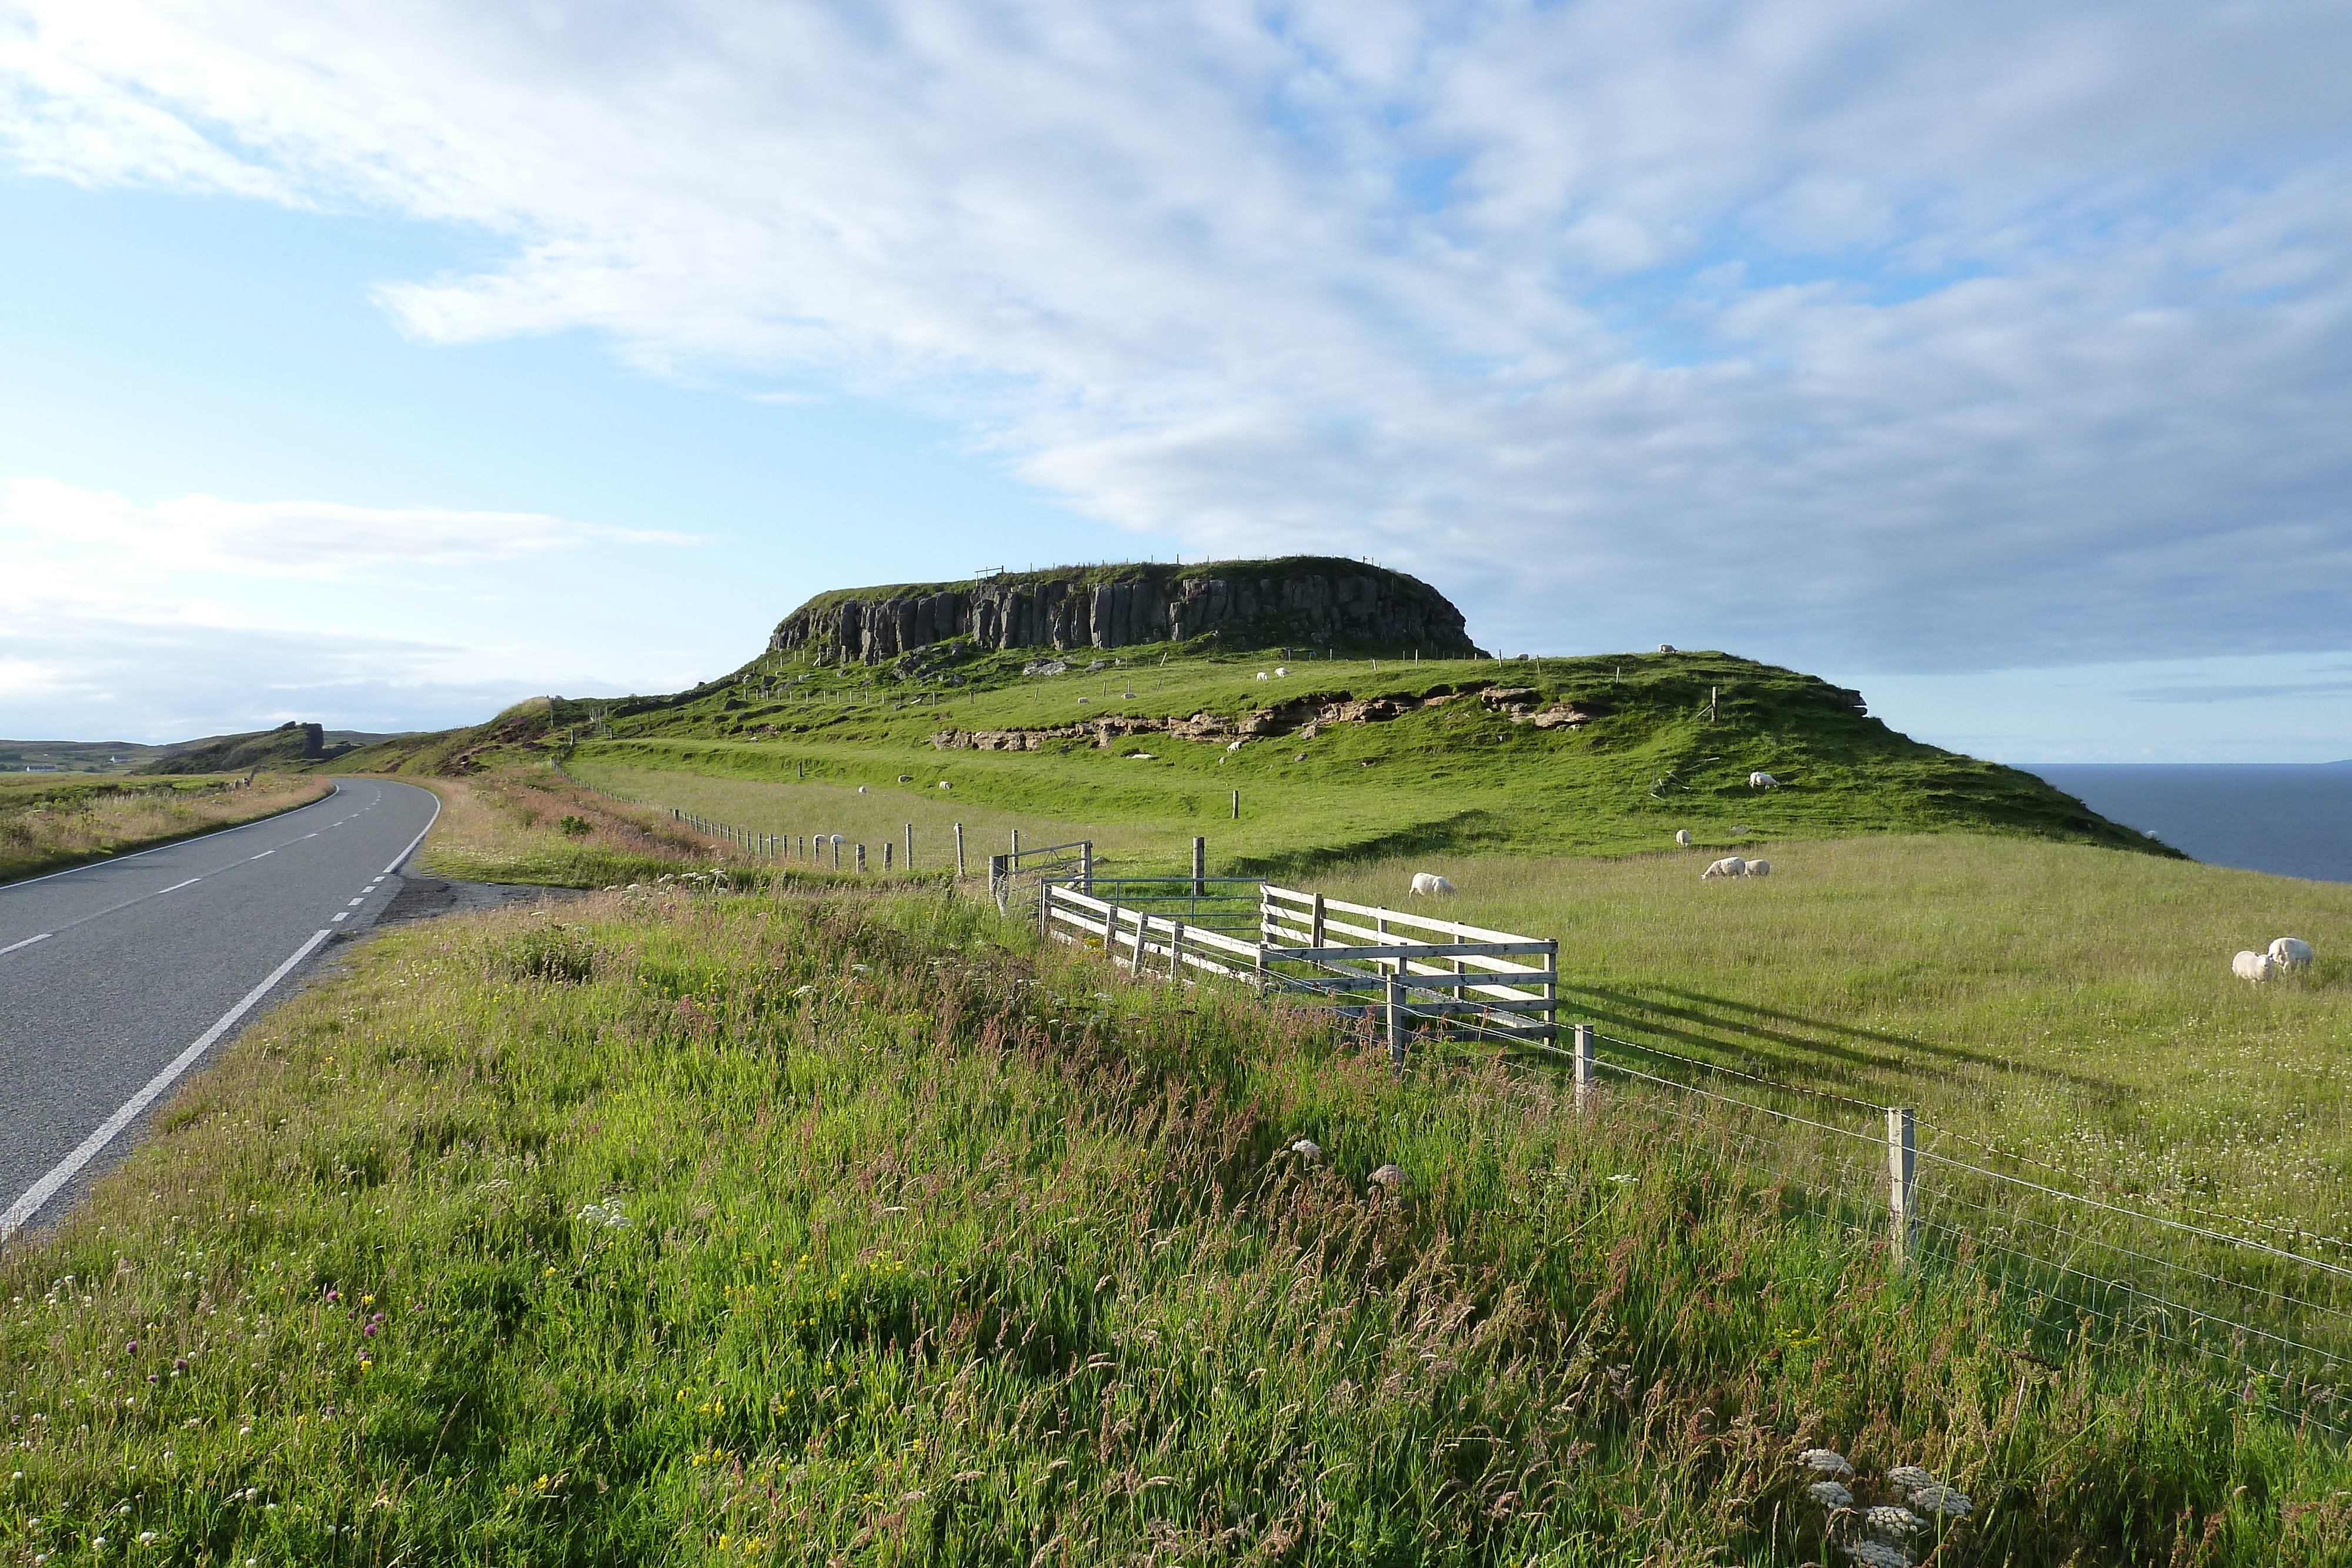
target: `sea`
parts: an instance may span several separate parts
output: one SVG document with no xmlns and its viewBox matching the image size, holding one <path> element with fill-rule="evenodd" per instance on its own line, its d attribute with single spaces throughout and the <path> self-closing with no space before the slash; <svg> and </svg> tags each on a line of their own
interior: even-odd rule
<svg viewBox="0 0 2352 1568">
<path fill-rule="evenodd" d="M 2352 883 L 2352 761 L 2320 764 L 2105 764 L 2021 765 L 2111 820 L 2149 831 L 2200 862 L 2314 880 Z"/>
</svg>

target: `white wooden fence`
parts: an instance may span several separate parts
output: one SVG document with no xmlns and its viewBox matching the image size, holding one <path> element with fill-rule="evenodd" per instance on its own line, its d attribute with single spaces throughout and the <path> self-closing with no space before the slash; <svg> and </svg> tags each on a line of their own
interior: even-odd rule
<svg viewBox="0 0 2352 1568">
<path fill-rule="evenodd" d="M 1114 887 L 1041 879 L 1037 902 L 1040 936 L 1095 946 L 1135 974 L 1178 977 L 1192 970 L 1235 978 L 1263 989 L 1296 994 L 1355 1016 L 1384 1016 L 1393 1051 L 1402 1055 L 1405 1032 L 1419 1028 L 1507 1042 L 1557 1040 L 1558 943 L 1236 879 L 1213 879 L 1215 893 L 1190 877 L 1160 880 L 1124 879 Z M 1202 905 L 1241 902 L 1223 889 L 1252 886 L 1257 894 L 1254 934 L 1222 909 L 1211 915 Z"/>
</svg>

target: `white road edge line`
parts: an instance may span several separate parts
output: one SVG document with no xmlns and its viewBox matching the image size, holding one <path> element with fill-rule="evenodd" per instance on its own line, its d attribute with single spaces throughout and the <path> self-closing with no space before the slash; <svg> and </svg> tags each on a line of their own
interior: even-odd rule
<svg viewBox="0 0 2352 1568">
<path fill-rule="evenodd" d="M 441 799 L 436 792 L 427 791 L 433 795 L 435 810 L 425 826 L 410 842 L 386 867 L 383 874 L 388 876 L 397 872 L 402 864 L 415 850 L 436 821 L 441 809 Z"/>
<path fill-rule="evenodd" d="M 31 1219 L 48 1200 L 95 1157 L 285 977 L 329 938 L 332 932 L 323 929 L 317 932 L 89 1136 L 74 1151 L 42 1177 L 0 1217 L 0 1241 L 5 1241 Z"/>
<path fill-rule="evenodd" d="M 50 937 L 55 933 L 42 933 L 0 948 L 0 956 L 14 952 Z"/>
<path fill-rule="evenodd" d="M 55 878 L 121 863 L 132 859 L 233 833 L 245 831 L 279 822 L 286 817 L 324 803 L 341 792 L 341 787 L 338 782 L 328 796 L 245 823 L 122 855 L 89 862 L 37 876 L 0 884 L 0 894 Z"/>
</svg>

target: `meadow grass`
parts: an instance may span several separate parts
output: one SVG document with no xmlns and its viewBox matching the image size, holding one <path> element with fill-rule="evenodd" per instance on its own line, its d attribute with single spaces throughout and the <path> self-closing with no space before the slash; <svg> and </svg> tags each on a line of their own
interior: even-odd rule
<svg viewBox="0 0 2352 1568">
<path fill-rule="evenodd" d="M 132 776 L 0 778 L 0 883 L 21 879 L 269 816 L 322 797 L 332 788 L 328 779 L 263 773 L 243 787 L 231 776 L 158 779 Z"/>
<path fill-rule="evenodd" d="M 1592 1021 L 1602 1033 L 1869 1103 L 1917 1106 L 1924 1120 L 2046 1167 L 2073 1189 L 2231 1218 L 2246 1234 L 2352 1235 L 2352 887 L 2013 838 L 1948 833 L 1748 845 L 1774 866 L 1768 880 L 1701 881 L 1707 850 L 1618 858 L 1421 857 L 1304 878 L 1301 886 L 1354 902 L 1398 905 L 1560 941 L 1565 1019 Z M 2321 956 L 2312 971 L 2259 987 L 2231 977 L 2230 956 L 2290 932 L 2312 941 Z M 1437 904 L 1403 897 L 1412 872 L 1444 873 L 1462 891 Z M 1620 1051 L 1627 1062 L 1675 1075 L 1669 1064 Z M 1837 1114 L 1864 1125 L 1869 1113 L 1850 1107 Z"/>
<path fill-rule="evenodd" d="M 1079 822 L 1149 863 L 1181 865 L 1195 833 L 1213 837 L 1229 869 L 1285 873 L 1392 852 L 1622 852 L 1657 846 L 1685 827 L 1704 843 L 1732 841 L 1742 825 L 1784 839 L 1960 828 L 2170 853 L 2027 774 L 1916 743 L 1854 712 L 1845 697 L 1815 678 L 1716 653 L 1534 661 L 1309 662 L 1263 683 L 1256 671 L 1282 666 L 1274 654 L 1182 653 L 1158 665 L 1156 650 L 1135 649 L 1126 667 L 1026 678 L 1017 654 L 972 661 L 965 686 L 879 672 L 761 661 L 772 697 L 737 683 L 609 720 L 610 737 L 583 721 L 590 705 L 554 704 L 546 722 L 579 743 L 567 762 L 583 778 L 633 768 L 769 783 L 865 788 L 918 822 L 944 799 L 951 810 L 1058 829 Z M 940 735 L 1212 715 L 1227 721 L 1286 703 L 1293 732 L 1232 742 L 1148 733 L 1098 747 L 1091 734 L 1046 739 L 1034 751 L 939 749 Z M 1391 720 L 1295 727 L 1326 701 L 1457 694 Z M 1562 702 L 1598 710 L 1590 724 L 1541 730 L 1465 694 L 1496 685 L 1520 691 L 1528 708 Z M 1769 792 L 1748 788 L 1759 769 L 1785 780 Z"/>
<path fill-rule="evenodd" d="M 1885 1494 L 1891 1466 L 1925 1465 L 1973 1500 L 1938 1563 L 2325 1563 L 2352 1558 L 2344 1454 L 2137 1344 L 2047 1354 L 1963 1261 L 1909 1273 L 1890 1267 L 1883 1237 L 1823 1218 L 1788 1186 L 1746 1176 L 1702 1126 L 1658 1122 L 1630 1100 L 1580 1117 L 1548 1082 L 1486 1063 L 1395 1079 L 1370 1042 L 1238 992 L 1126 983 L 1079 953 L 1040 951 L 971 903 L 937 894 L 785 899 L 641 892 L 390 931 L 251 1030 L 159 1117 L 154 1137 L 52 1236 L 19 1239 L 0 1260 L 0 1388 L 16 1448 L 0 1541 L 14 1558 L 205 1563 L 580 1563 L 1598 1564 L 1824 1562 L 1825 1510 L 1804 1496 L 1800 1448 L 1836 1447 Z"/>
</svg>

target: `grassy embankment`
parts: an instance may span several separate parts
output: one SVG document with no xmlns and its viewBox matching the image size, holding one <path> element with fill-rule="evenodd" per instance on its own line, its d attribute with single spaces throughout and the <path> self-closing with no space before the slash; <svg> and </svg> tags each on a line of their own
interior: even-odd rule
<svg viewBox="0 0 2352 1568">
<path fill-rule="evenodd" d="M 1894 1271 L 1875 1238 L 1817 1219 L 1683 1124 L 1665 1129 L 1626 1103 L 1580 1119 L 1546 1086 L 1489 1070 L 1393 1082 L 1378 1052 L 1239 996 L 1127 984 L 1076 954 L 1034 954 L 969 904 L 926 895 L 826 904 L 646 893 L 591 894 L 562 923 L 510 914 L 393 931 L 352 953 L 347 975 L 273 1013 L 163 1113 L 153 1138 L 54 1236 L 9 1249 L 0 1371 L 19 1471 L 0 1516 L 9 1552 L 164 1562 L 1652 1563 L 1830 1560 L 1794 1451 L 1827 1442 L 1862 1465 L 1867 1500 L 1899 1463 L 1933 1468 L 1975 1500 L 1938 1563 L 2322 1563 L 2352 1556 L 2352 1469 L 2238 1399 L 2134 1348 L 2053 1355 L 1967 1275 Z M 1387 1161 L 1407 1175 L 1397 1191 L 1368 1184 Z"/>
<path fill-rule="evenodd" d="M 549 769 L 512 768 L 467 779 L 416 779 L 441 797 L 443 807 L 420 859 L 431 873 L 465 880 L 593 889 L 694 876 L 741 888 L 825 887 L 860 878 L 761 863 L 724 839 L 705 834 L 665 811 L 617 803 Z M 913 879 L 876 877 L 865 881 L 902 885 Z"/>
<path fill-rule="evenodd" d="M 1123 864 L 1180 865 L 1194 833 L 1210 835 L 1221 867 L 1286 873 L 1391 852 L 1623 852 L 1656 847 L 1685 827 L 1705 845 L 1746 841 L 1735 827 L 1780 840 L 1958 829 L 2169 853 L 2024 773 L 1916 743 L 1853 711 L 1834 689 L 1813 678 L 1722 654 L 1650 654 L 1531 662 L 1307 663 L 1281 680 L 1255 681 L 1270 656 L 1180 653 L 1160 666 L 1157 649 L 1120 650 L 1126 667 L 1024 678 L 1017 655 L 987 655 L 953 666 L 968 682 L 761 661 L 792 683 L 767 702 L 739 683 L 612 718 L 608 740 L 572 703 L 548 713 L 541 744 L 578 737 L 571 765 L 581 777 L 625 788 L 630 768 L 870 789 L 859 801 L 879 824 L 937 831 L 956 820 L 1097 840 Z M 1244 742 L 1146 735 L 1098 747 L 1089 737 L 1050 739 L 1037 751 L 940 750 L 935 733 L 1055 728 L 1113 717 L 1183 717 L 1204 711 L 1234 722 L 1274 703 L 1433 695 L 1496 684 L 1527 691 L 1535 708 L 1568 702 L 1597 716 L 1580 728 L 1538 729 L 1466 696 L 1383 722 L 1339 723 Z M 743 826 L 802 833 L 814 827 L 806 808 Z M 1751 791 L 1747 779 L 1760 769 L 1785 781 L 1779 790 Z M 835 812 L 854 809 L 847 798 L 806 797 Z M 479 758 L 480 740 L 435 743 Z M 1242 819 L 1230 820 L 1230 790 L 1243 791 Z"/>
<path fill-rule="evenodd" d="M 0 779 L 0 882 L 17 880 L 266 817 L 320 798 L 332 789 L 330 779 L 263 773 L 241 789 L 229 778 L 174 778 L 31 776 Z"/>
</svg>

